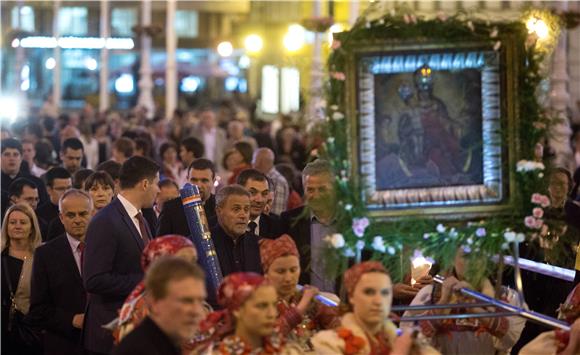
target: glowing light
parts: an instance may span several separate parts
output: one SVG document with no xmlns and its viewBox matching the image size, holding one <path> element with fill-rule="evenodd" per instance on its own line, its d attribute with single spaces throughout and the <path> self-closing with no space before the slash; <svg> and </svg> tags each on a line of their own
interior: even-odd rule
<svg viewBox="0 0 580 355">
<path fill-rule="evenodd" d="M 189 76 L 184 78 L 183 78 L 181 82 L 181 91 L 193 93 L 194 92 L 199 88 L 200 82 L 201 82 L 199 78 L 195 76 Z"/>
<path fill-rule="evenodd" d="M 12 123 L 19 117 L 21 108 L 20 105 L 20 101 L 17 97 L 5 96 L 0 96 L 0 120 L 7 120 L 10 125 Z"/>
<path fill-rule="evenodd" d="M 129 74 L 122 74 L 115 82 L 115 88 L 117 92 L 122 93 L 124 94 L 133 92 L 134 88 L 134 82 L 133 77 Z"/>
<path fill-rule="evenodd" d="M 250 66 L 251 62 L 249 57 L 246 55 L 242 55 L 239 60 L 238 62 L 238 66 L 242 69 L 246 69 Z"/>
<path fill-rule="evenodd" d="M 45 61 L 45 68 L 49 70 L 51 70 L 55 68 L 56 64 L 56 62 L 54 58 L 50 57 Z"/>
<path fill-rule="evenodd" d="M 23 91 L 28 91 L 30 88 L 30 66 L 27 64 L 22 67 L 21 74 L 21 82 L 20 89 Z"/>
<path fill-rule="evenodd" d="M 545 21 L 537 17 L 531 17 L 526 23 L 526 29 L 527 27 L 529 33 L 535 33 L 541 41 L 547 38 L 548 38 L 550 31 Z"/>
<path fill-rule="evenodd" d="M 286 49 L 292 52 L 297 51 L 302 48 L 305 42 L 305 29 L 301 26 L 296 24 L 292 24 L 294 25 L 289 26 L 288 32 L 286 34 L 283 40 L 284 45 Z"/>
<path fill-rule="evenodd" d="M 97 62 L 94 58 L 88 57 L 87 57 L 84 62 L 85 65 L 88 70 L 93 71 L 97 69 Z"/>
<path fill-rule="evenodd" d="M 328 41 L 331 45 L 333 41 L 333 37 L 334 33 L 339 33 L 345 31 L 346 27 L 341 24 L 338 23 L 334 24 L 329 28 L 328 37 Z"/>
<path fill-rule="evenodd" d="M 412 265 L 411 272 L 412 276 L 411 281 L 411 285 L 413 285 L 420 279 L 428 274 L 432 266 L 432 261 L 424 257 L 421 253 L 412 259 Z"/>
<path fill-rule="evenodd" d="M 227 77 L 225 81 L 225 89 L 228 91 L 232 91 L 236 90 L 237 86 L 238 86 L 239 80 L 237 77 Z"/>
<path fill-rule="evenodd" d="M 251 53 L 258 53 L 263 47 L 263 41 L 261 37 L 259 35 L 255 34 L 250 34 L 252 35 L 247 36 L 244 42 L 245 47 L 248 52 Z"/>
<path fill-rule="evenodd" d="M 99 49 L 103 48 L 114 49 L 134 49 L 134 41 L 130 38 L 108 38 L 106 39 L 98 37 L 62 37 L 57 40 L 55 37 L 41 36 L 31 36 L 18 40 L 16 39 L 12 41 L 12 47 L 22 46 L 24 48 L 54 48 L 58 46 L 62 48 L 73 49 Z"/>
<path fill-rule="evenodd" d="M 233 51 L 233 44 L 232 46 L 231 42 L 225 41 L 218 44 L 217 49 L 218 54 L 223 57 L 228 57 L 232 55 Z"/>
</svg>

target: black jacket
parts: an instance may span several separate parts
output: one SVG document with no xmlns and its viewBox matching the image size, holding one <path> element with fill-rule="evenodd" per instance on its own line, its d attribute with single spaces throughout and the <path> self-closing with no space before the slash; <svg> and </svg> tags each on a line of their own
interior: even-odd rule
<svg viewBox="0 0 580 355">
<path fill-rule="evenodd" d="M 159 217 L 158 225 L 156 235 L 161 236 L 171 234 L 175 234 L 185 236 L 190 236 L 191 234 L 188 226 L 187 221 L 180 197 L 164 202 L 163 208 Z M 215 205 L 215 196 L 211 195 L 209 199 L 204 203 L 204 208 L 208 222 L 211 226 L 214 222 L 216 218 Z"/>
<path fill-rule="evenodd" d="M 295 242 L 300 254 L 301 276 L 300 274 L 299 284 L 310 284 L 311 245 L 311 223 L 309 215 L 304 213 L 305 207 L 302 206 L 291 210 L 283 212 L 280 218 L 282 225 L 282 229 L 283 233 L 289 234 Z"/>
<path fill-rule="evenodd" d="M 86 305 L 86 294 L 79 271 L 66 235 L 61 235 L 55 239 L 38 247 L 35 252 L 31 283 L 30 310 L 28 316 L 29 320 L 45 330 L 44 341 L 44 348 L 45 354 L 82 354 L 81 330 L 73 327 L 72 322 L 74 315 L 84 313 Z"/>
<path fill-rule="evenodd" d="M 112 355 L 134 355 L 138 354 L 155 355 L 180 355 L 181 351 L 161 329 L 147 316 L 136 328 L 123 338 L 119 345 L 113 350 Z"/>
<path fill-rule="evenodd" d="M 259 237 L 262 238 L 274 239 L 279 237 L 283 233 L 281 221 L 279 216 L 272 214 L 266 215 L 268 214 L 261 214 L 259 224 Z"/>
<path fill-rule="evenodd" d="M 218 223 L 211 228 L 211 234 L 214 245 L 220 264 L 223 276 L 236 272 L 253 272 L 262 274 L 261 260 L 258 242 L 258 238 L 254 235 L 247 233 L 236 239 L 235 243 L 230 236 L 229 237 Z"/>
</svg>

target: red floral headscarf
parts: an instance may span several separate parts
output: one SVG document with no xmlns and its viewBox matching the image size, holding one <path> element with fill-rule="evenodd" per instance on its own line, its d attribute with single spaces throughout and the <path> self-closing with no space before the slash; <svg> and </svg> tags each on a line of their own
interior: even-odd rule
<svg viewBox="0 0 580 355">
<path fill-rule="evenodd" d="M 218 290 L 218 303 L 225 309 L 223 310 L 210 313 L 201 324 L 200 329 L 207 341 L 217 341 L 229 334 L 234 330 L 234 321 L 233 312 L 241 307 L 252 295 L 258 288 L 269 283 L 263 276 L 255 273 L 247 272 L 237 272 L 229 275 L 224 278 Z"/>
<path fill-rule="evenodd" d="M 261 239 L 259 242 L 260 246 L 260 250 L 261 262 L 264 272 L 267 272 L 272 263 L 278 258 L 285 256 L 291 255 L 299 257 L 299 253 L 294 240 L 287 234 L 285 234 L 276 239 Z"/>
<path fill-rule="evenodd" d="M 388 275 L 387 271 L 381 263 L 376 261 L 367 261 L 355 265 L 348 269 L 343 276 L 344 280 L 344 286 L 349 296 L 353 294 L 356 286 L 362 276 L 367 273 L 374 272 L 378 272 L 383 273 Z"/>
<path fill-rule="evenodd" d="M 143 270 L 146 271 L 153 261 L 162 256 L 175 254 L 181 249 L 189 247 L 196 250 L 192 242 L 188 239 L 180 235 L 166 235 L 151 240 L 144 249 L 141 258 L 141 265 Z"/>
</svg>

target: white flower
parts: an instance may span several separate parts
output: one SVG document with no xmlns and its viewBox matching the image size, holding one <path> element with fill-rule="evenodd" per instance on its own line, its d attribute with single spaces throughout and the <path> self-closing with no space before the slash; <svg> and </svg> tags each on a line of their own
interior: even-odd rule
<svg viewBox="0 0 580 355">
<path fill-rule="evenodd" d="M 346 211 L 348 211 L 352 210 L 353 207 L 352 204 L 346 204 L 344 208 L 345 208 Z"/>
<path fill-rule="evenodd" d="M 538 170 L 544 170 L 545 168 L 544 164 L 541 162 L 530 161 L 524 160 L 520 160 L 519 162 L 518 160 L 516 167 L 516 171 L 521 172 L 526 172 Z"/>
<path fill-rule="evenodd" d="M 343 251 L 343 255 L 346 257 L 353 257 L 355 256 L 355 252 L 351 249 L 353 248 L 347 248 Z"/>
<path fill-rule="evenodd" d="M 425 240 L 429 238 L 430 236 L 430 234 L 428 233 L 424 233 L 423 235 L 423 239 L 425 239 Z"/>
<path fill-rule="evenodd" d="M 356 245 L 356 249 L 361 250 L 363 250 L 365 245 L 365 242 L 362 240 L 358 240 L 360 241 L 357 241 Z"/>
<path fill-rule="evenodd" d="M 501 41 L 497 41 L 494 45 L 493 49 L 495 50 L 493 51 L 498 51 L 501 47 Z"/>
<path fill-rule="evenodd" d="M 514 242 L 516 238 L 516 233 L 511 231 L 506 231 L 504 234 L 504 239 L 509 243 Z"/>
<path fill-rule="evenodd" d="M 394 247 L 390 246 L 387 249 L 388 254 L 390 255 L 394 255 L 396 251 Z"/>
<path fill-rule="evenodd" d="M 470 236 L 466 241 L 468 245 L 472 245 L 473 244 L 473 240 Z"/>
<path fill-rule="evenodd" d="M 494 27 L 494 28 L 490 34 L 490 37 L 493 38 L 497 37 L 498 35 L 498 31 L 497 27 Z"/>
<path fill-rule="evenodd" d="M 334 111 L 338 110 L 339 107 L 336 105 L 332 105 L 331 104 L 330 109 Z"/>
<path fill-rule="evenodd" d="M 327 141 L 329 144 L 333 144 L 335 140 L 335 138 L 333 137 L 329 137 L 328 136 Z"/>
<path fill-rule="evenodd" d="M 325 239 L 330 245 L 336 249 L 339 249 L 345 246 L 345 241 L 343 235 L 339 233 L 335 233 L 326 237 Z"/>
<path fill-rule="evenodd" d="M 455 228 L 451 228 L 449 235 L 454 238 L 458 236 L 458 233 Z"/>
<path fill-rule="evenodd" d="M 486 236 L 486 229 L 482 227 L 481 227 L 477 229 L 475 233 L 477 237 L 482 237 Z"/>
<path fill-rule="evenodd" d="M 437 232 L 442 233 L 444 233 L 446 231 L 446 227 L 442 224 L 438 224 L 436 228 Z"/>
<path fill-rule="evenodd" d="M 501 246 L 501 248 L 505 250 L 509 250 L 509 247 L 508 243 L 503 243 Z"/>
<path fill-rule="evenodd" d="M 344 114 L 343 114 L 340 112 L 334 112 L 332 116 L 332 119 L 335 120 L 342 120 L 344 118 Z"/>
<path fill-rule="evenodd" d="M 386 250 L 385 244 L 382 236 L 376 236 L 373 238 L 372 247 L 373 249 L 384 253 Z"/>
<path fill-rule="evenodd" d="M 521 233 L 517 233 L 519 234 L 516 234 L 515 241 L 519 243 L 521 243 L 525 241 L 525 234 Z"/>
</svg>

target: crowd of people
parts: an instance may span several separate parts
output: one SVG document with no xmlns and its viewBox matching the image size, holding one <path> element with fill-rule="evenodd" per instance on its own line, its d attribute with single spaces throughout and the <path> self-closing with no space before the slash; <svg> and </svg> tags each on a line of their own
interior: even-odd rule
<svg viewBox="0 0 580 355">
<path fill-rule="evenodd" d="M 494 312 L 490 307 L 416 310 L 397 315 L 391 311 L 392 305 L 429 305 L 471 302 L 456 291 L 463 287 L 473 289 L 519 307 L 527 307 L 512 290 L 487 278 L 471 285 L 466 275 L 464 249 L 457 250 L 454 266 L 440 285 L 429 274 L 411 283 L 392 283 L 388 269 L 374 260 L 354 264 L 338 279 L 328 278 L 323 251 L 327 235 L 337 232 L 335 217 L 338 204 L 331 165 L 316 156 L 317 139 L 304 134 L 285 117 L 275 132 L 268 122 L 251 123 L 242 110 L 204 108 L 188 113 L 176 112 L 172 120 L 146 120 L 144 112 L 138 109 L 123 117 L 114 111 L 98 116 L 89 106 L 81 112 L 29 121 L 2 131 L 1 153 L 2 231 L 2 354 L 398 354 L 507 354 L 523 338 L 521 354 L 580 354 L 580 288 L 571 283 L 558 284 L 549 298 L 533 276 L 525 274 L 529 307 L 561 318 L 572 324 L 570 333 L 529 327 L 521 317 L 436 319 L 438 314 Z M 180 188 L 187 182 L 198 186 L 223 280 L 216 293 L 208 292 L 205 269 L 197 263 L 198 253 L 180 196 Z M 577 227 L 579 171 L 573 176 L 564 169 L 556 169 L 550 179 L 551 214 L 562 219 L 561 241 L 576 247 L 578 241 L 566 236 Z M 418 322 L 400 322 L 401 317 L 426 316 Z M 548 253 L 529 257 L 549 262 Z M 572 266 L 575 253 L 569 252 Z"/>
</svg>

